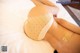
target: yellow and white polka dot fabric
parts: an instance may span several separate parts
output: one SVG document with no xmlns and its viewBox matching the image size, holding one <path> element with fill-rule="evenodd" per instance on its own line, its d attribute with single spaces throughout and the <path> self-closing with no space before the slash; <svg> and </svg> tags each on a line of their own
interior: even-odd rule
<svg viewBox="0 0 80 53">
<path fill-rule="evenodd" d="M 28 36 L 29 37 L 35 40 L 40 40 L 44 38 L 46 34 L 53 22 L 53 15 L 50 13 L 49 13 L 47 9 L 46 10 L 44 6 L 38 6 L 33 8 L 32 9 L 29 14 L 27 21 L 25 23 L 25 27 L 24 25 L 25 32 Z"/>
</svg>

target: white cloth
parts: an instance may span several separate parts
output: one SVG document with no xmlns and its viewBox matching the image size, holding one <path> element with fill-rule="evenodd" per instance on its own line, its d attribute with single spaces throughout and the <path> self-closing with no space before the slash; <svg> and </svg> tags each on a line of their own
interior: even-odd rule
<svg viewBox="0 0 80 53">
<path fill-rule="evenodd" d="M 7 53 L 53 53 L 53 49 L 52 48 L 47 42 L 41 41 L 35 41 L 27 37 L 24 33 L 23 27 L 24 23 L 27 18 L 27 16 L 30 10 L 35 6 L 32 2 L 31 0 L 0 0 L 0 53 L 4 53 L 3 51 L 1 51 L 1 46 L 7 46 L 8 50 L 7 48 L 7 52 L 4 52 Z"/>
<path fill-rule="evenodd" d="M 53 53 L 54 48 L 53 50 L 52 47 L 47 42 L 41 41 L 34 41 L 27 37 L 24 33 L 23 29 L 23 25 L 25 21 L 27 18 L 27 16 L 32 7 L 36 6 L 30 1 L 32 0 L 0 0 L 0 53 L 4 53 L 4 52 L 1 51 L 1 46 L 7 46 L 8 50 L 9 51 L 5 52 L 6 53 Z M 66 14 L 65 10 L 61 12 L 62 15 Z M 66 18 L 66 17 L 67 16 L 63 17 Z M 71 18 L 70 21 L 72 20 L 73 21 Z M 59 7 L 61 6 L 60 4 Z M 63 8 L 62 6 L 61 8 Z"/>
</svg>

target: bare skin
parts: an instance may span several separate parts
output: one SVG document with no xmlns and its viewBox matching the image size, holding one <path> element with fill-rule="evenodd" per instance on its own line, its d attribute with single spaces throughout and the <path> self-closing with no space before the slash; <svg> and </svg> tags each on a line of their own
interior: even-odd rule
<svg viewBox="0 0 80 53">
<path fill-rule="evenodd" d="M 75 32 L 67 29 L 69 29 L 69 28 L 66 27 L 66 28 L 58 24 L 58 25 L 55 29 L 54 25 L 55 24 L 53 24 L 46 35 L 44 39 L 45 40 L 49 42 L 52 46 L 53 47 L 60 53 L 80 53 L 80 41 L 79 43 L 80 38 L 80 34 L 79 33 L 75 33 L 78 31 Z M 72 25 L 74 24 L 69 23 L 65 21 L 63 22 L 67 23 Z M 74 28 L 75 28 L 75 26 L 73 26 L 71 29 Z M 76 27 L 77 28 L 80 32 L 79 28 L 80 30 L 80 28 Z M 63 21 L 59 19 L 57 19 L 60 21 Z M 70 27 L 69 24 L 68 27 Z M 59 21 L 58 23 L 60 23 Z"/>
<path fill-rule="evenodd" d="M 48 0 L 31 0 L 36 4 L 34 5 L 39 5 L 43 4 L 48 6 L 57 7 L 57 6 L 53 4 L 53 3 Z"/>
<path fill-rule="evenodd" d="M 35 5 L 37 6 L 41 6 L 45 5 L 45 8 L 49 10 L 47 11 L 49 11 L 54 15 L 52 16 L 56 16 L 57 12 L 58 14 L 59 8 L 57 6 L 48 0 L 32 0 Z"/>
<path fill-rule="evenodd" d="M 79 40 L 80 40 L 80 27 L 78 27 L 62 19 L 58 19 L 57 17 L 55 20 L 56 20 L 56 23 L 54 23 L 55 21 L 53 23 L 51 27 L 47 33 L 44 39 L 45 40 L 48 41 L 52 45 L 53 48 L 55 48 L 59 53 L 80 53 L 80 41 Z M 41 0 L 41 1 L 38 1 L 38 0 L 32 0 L 36 5 L 46 5 L 51 7 L 51 6 L 54 6 L 55 7 L 53 4 L 49 2 L 48 0 L 46 2 L 44 2 L 44 0 L 43 1 Z M 43 4 L 42 3 L 43 3 Z M 45 3 L 45 4 L 44 3 Z M 55 26 L 56 25 L 56 26 Z"/>
</svg>

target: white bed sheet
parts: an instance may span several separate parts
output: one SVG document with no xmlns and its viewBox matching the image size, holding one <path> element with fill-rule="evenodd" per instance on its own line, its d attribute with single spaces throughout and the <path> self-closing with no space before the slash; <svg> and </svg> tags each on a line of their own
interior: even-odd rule
<svg viewBox="0 0 80 53">
<path fill-rule="evenodd" d="M 35 6 L 31 1 L 32 0 L 18 0 L 20 1 L 15 0 L 14 1 L 13 0 L 11 4 L 11 0 L 9 3 L 8 1 L 3 4 L 4 3 L 0 3 L 0 47 L 4 45 L 5 45 L 9 48 L 8 49 L 7 53 L 10 53 L 8 52 L 13 53 L 20 53 L 21 50 L 23 50 L 25 51 L 21 53 L 53 53 L 54 49 L 52 48 L 48 42 L 42 41 L 35 41 L 29 38 L 24 34 L 23 29 L 23 25 L 25 21 L 27 18 L 27 16 L 31 8 Z M 75 22 L 63 7 L 61 4 L 57 4 L 57 5 L 60 9 L 60 12 L 58 13 L 58 17 L 62 18 L 76 25 L 77 25 Z M 50 0 L 54 3 L 55 3 L 55 0 Z M 25 49 L 22 49 L 23 48 Z M 1 53 L 1 50 L 0 52 Z"/>
</svg>

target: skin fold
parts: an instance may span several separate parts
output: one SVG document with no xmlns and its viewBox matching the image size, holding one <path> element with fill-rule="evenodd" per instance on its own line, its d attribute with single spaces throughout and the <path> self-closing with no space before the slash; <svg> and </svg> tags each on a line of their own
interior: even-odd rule
<svg viewBox="0 0 80 53">
<path fill-rule="evenodd" d="M 52 26 L 50 28 L 46 34 L 43 40 L 48 41 L 54 49 L 55 48 L 59 53 L 80 53 L 80 27 L 78 27 L 62 19 L 56 18 L 54 19 Z M 48 14 L 48 13 L 51 13 L 54 14 L 54 15 L 58 13 L 56 13 L 53 11 L 54 9 L 53 9 L 55 7 L 57 10 L 58 8 L 52 3 L 47 0 L 41 0 L 39 1 L 39 0 L 32 0 L 35 4 L 36 5 L 36 8 L 35 11 L 38 10 L 37 5 L 39 7 L 39 6 L 42 6 L 44 8 L 44 10 L 40 10 L 45 13 L 44 14 Z M 47 10 L 48 12 L 44 11 L 44 10 Z M 35 15 L 37 15 L 36 12 L 35 12 Z M 50 9 L 50 11 L 48 11 L 48 9 Z M 25 29 L 25 32 L 26 32 L 26 29 Z M 54 12 L 52 13 L 52 11 Z M 39 16 L 39 14 L 38 15 Z M 27 27 L 25 26 L 25 27 Z M 51 9 L 50 9 L 51 8 Z M 33 12 L 34 13 L 34 12 Z M 41 14 L 41 13 L 40 14 Z M 43 15 L 44 16 L 44 15 Z"/>
<path fill-rule="evenodd" d="M 80 41 L 79 43 L 80 38 L 80 34 L 73 31 L 70 30 L 74 27 L 75 28 L 75 26 L 74 26 L 70 29 L 66 27 L 61 26 L 63 25 L 57 24 L 57 27 L 54 27 L 54 24 L 52 24 L 51 28 L 50 28 L 45 37 L 44 40 L 48 41 L 52 46 L 54 48 L 60 53 L 80 53 Z M 69 24 L 73 25 L 74 24 L 69 23 L 65 21 L 63 21 Z M 63 20 L 59 20 L 59 18 L 57 20 L 61 21 Z M 58 23 L 61 23 L 59 22 L 55 21 Z M 76 28 L 79 29 L 77 26 Z M 67 26 L 70 27 L 69 25 Z M 69 29 L 69 30 L 68 31 L 68 29 Z"/>
</svg>

